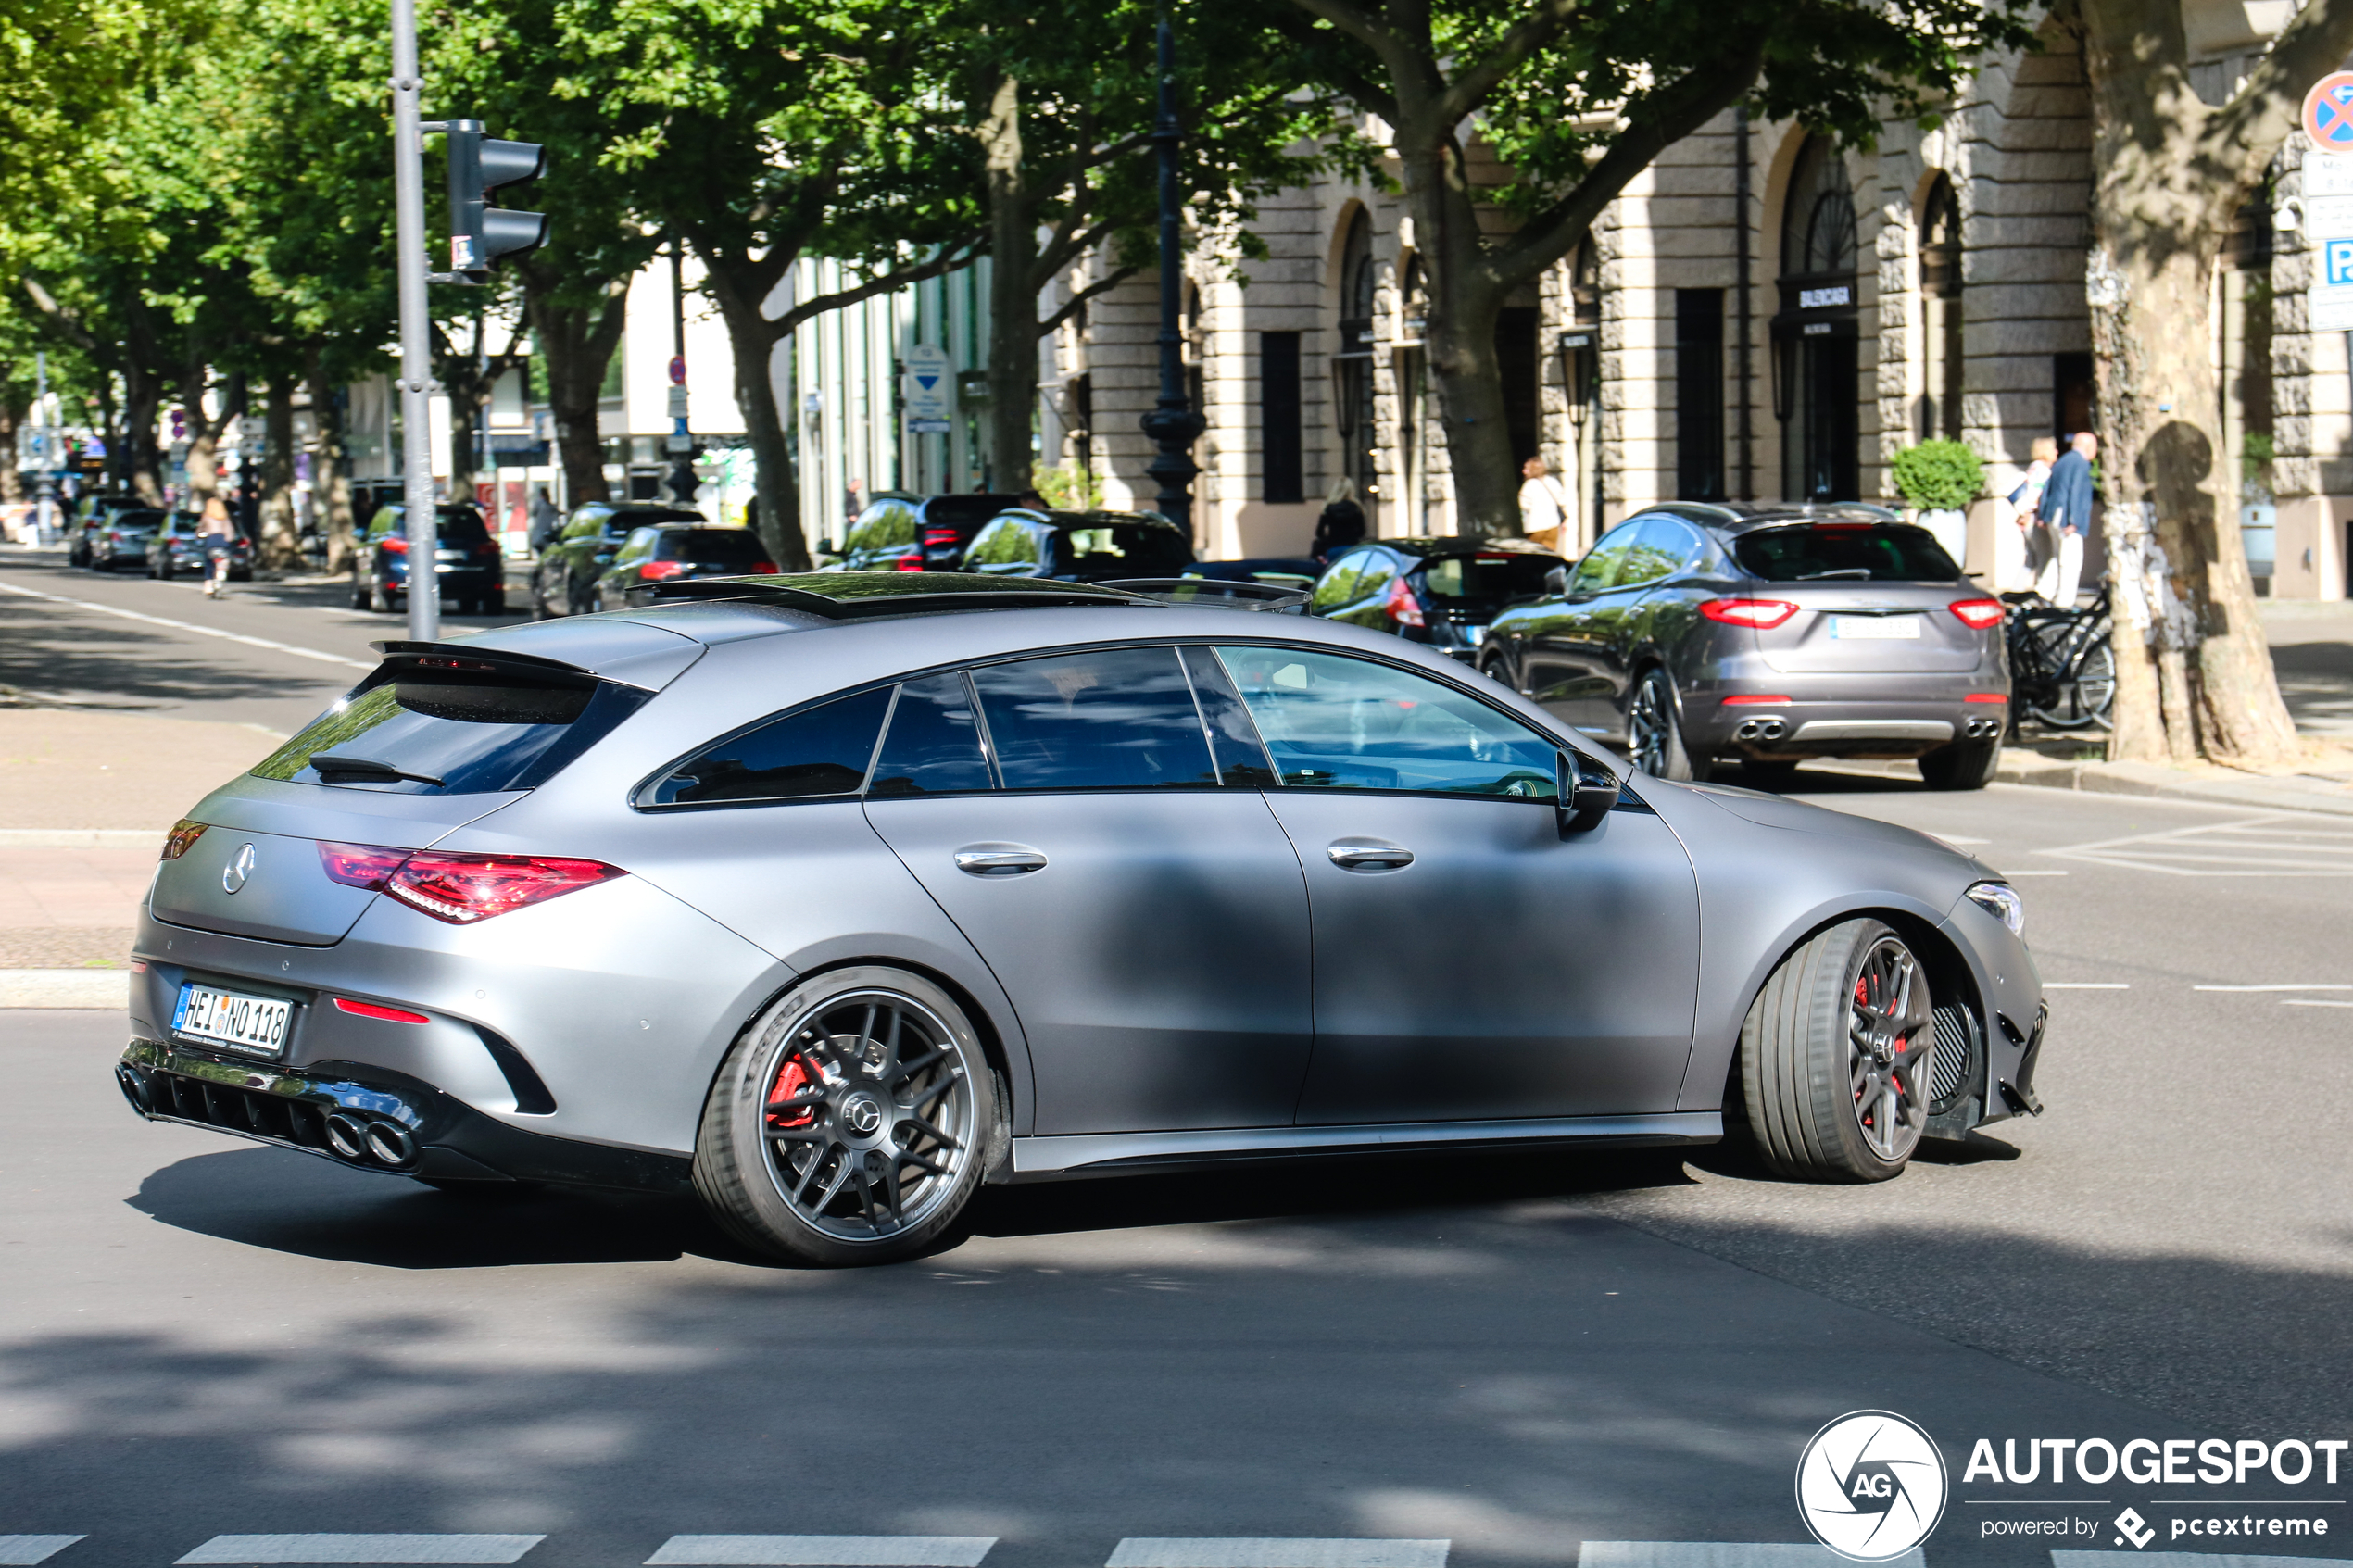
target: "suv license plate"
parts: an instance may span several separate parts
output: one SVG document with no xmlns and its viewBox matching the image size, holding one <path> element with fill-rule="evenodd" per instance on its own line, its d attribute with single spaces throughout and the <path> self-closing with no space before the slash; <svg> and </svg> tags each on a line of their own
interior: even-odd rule
<svg viewBox="0 0 2353 1568">
<path fill-rule="evenodd" d="M 213 1042 L 242 1051 L 272 1056 L 280 1055 L 289 1028 L 292 1003 L 286 1000 L 246 996 L 190 983 L 182 983 L 171 1025 L 173 1033 Z"/>
<path fill-rule="evenodd" d="M 1919 616 L 1911 614 L 1883 617 L 1838 615 L 1831 616 L 1831 634 L 1834 640 L 1918 640 L 1921 634 Z"/>
</svg>

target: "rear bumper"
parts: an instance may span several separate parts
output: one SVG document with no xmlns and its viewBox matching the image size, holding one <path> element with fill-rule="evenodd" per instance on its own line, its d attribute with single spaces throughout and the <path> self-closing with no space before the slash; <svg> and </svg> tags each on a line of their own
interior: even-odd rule
<svg viewBox="0 0 2353 1568">
<path fill-rule="evenodd" d="M 1887 690 L 1866 696 L 1805 692 L 1801 682 L 1784 681 L 1752 693 L 1730 689 L 1685 696 L 1683 709 L 1685 742 L 1695 752 L 1767 759 L 1819 757 L 1911 759 L 1953 742 L 1990 742 L 2001 736 L 2009 716 L 2006 682 L 1996 685 L 1969 677 L 1955 677 L 1948 692 L 1907 693 L 1908 680 L 1890 680 Z M 1754 696 L 1785 696 L 1792 700 L 1773 703 L 1755 702 Z M 2004 698 L 1999 701 L 1967 701 L 1972 692 Z M 1840 683 L 1852 694 L 1856 684 L 1850 679 Z"/>
<path fill-rule="evenodd" d="M 535 1182 L 663 1193 L 691 1190 L 691 1162 L 686 1157 L 550 1137 L 513 1127 L 472 1109 L 421 1080 L 379 1066 L 325 1060 L 297 1070 L 133 1037 L 116 1066 L 117 1081 L 132 1110 L 147 1119 L 196 1126 L 323 1158 L 350 1168 L 429 1181 Z"/>
</svg>

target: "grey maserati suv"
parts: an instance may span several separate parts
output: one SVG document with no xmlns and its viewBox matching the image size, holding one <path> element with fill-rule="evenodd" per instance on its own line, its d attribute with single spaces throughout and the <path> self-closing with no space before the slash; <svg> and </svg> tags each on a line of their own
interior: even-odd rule
<svg viewBox="0 0 2353 1568">
<path fill-rule="evenodd" d="M 1931 534 L 1879 508 L 1756 508 L 1675 502 L 1629 516 L 1543 595 L 1504 610 L 1488 627 L 1479 667 L 1579 732 L 1621 746 L 1645 773 L 1702 781 L 1725 763 L 1745 763 L 1750 777 L 1776 784 L 1807 757 L 1914 759 L 1931 788 L 1977 789 L 1992 780 L 2007 724 L 2010 683 L 2002 632 L 2004 606 L 1968 579 Z"/>
<path fill-rule="evenodd" d="M 134 1110 L 462 1194 L 524 1181 L 697 1194 L 749 1246 L 828 1265 L 901 1259 L 942 1243 L 979 1184 L 1102 1175 L 1235 1160 L 1442 1148 L 1704 1145 L 1738 1130 L 1776 1170 L 1812 1179 L 1869 1182 L 1898 1174 L 1920 1142 L 2032 1110 L 2045 1012 L 2017 894 L 1985 864 L 1912 831 L 1736 789 L 1628 779 L 1573 728 L 1434 650 L 1333 621 L 1168 603 L 1127 589 L 940 573 L 865 572 L 684 582 L 675 603 L 382 647 L 381 667 L 264 762 L 207 796 L 170 834 L 138 926 L 122 1089 Z"/>
</svg>

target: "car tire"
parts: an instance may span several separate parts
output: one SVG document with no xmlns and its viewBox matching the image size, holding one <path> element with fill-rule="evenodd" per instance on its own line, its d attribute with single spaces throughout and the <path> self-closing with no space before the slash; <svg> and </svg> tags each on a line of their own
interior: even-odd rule
<svg viewBox="0 0 2353 1568">
<path fill-rule="evenodd" d="M 801 1264 L 832 1267 L 898 1261 L 922 1254 L 947 1235 L 1008 1144 L 1005 1097 L 971 1023 L 950 995 L 921 976 L 891 968 L 864 965 L 819 974 L 796 986 L 762 1011 L 738 1039 L 721 1065 L 700 1124 L 692 1171 L 697 1190 L 718 1223 L 739 1242 L 764 1254 Z"/>
<path fill-rule="evenodd" d="M 1629 756 L 1638 769 L 1659 778 L 1688 782 L 1705 782 L 1712 775 L 1711 764 L 1690 756 L 1681 734 L 1672 681 L 1665 670 L 1654 667 L 1640 678 L 1629 701 L 1628 716 Z"/>
<path fill-rule="evenodd" d="M 1831 926 L 1788 955 L 1768 977 L 1743 1023 L 1739 1052 L 1740 1105 L 1757 1155 L 1773 1173 L 1799 1180 L 1859 1183 L 1884 1181 L 1902 1173 L 1926 1128 L 1935 1034 L 1928 973 L 1895 930 L 1868 917 Z"/>
<path fill-rule="evenodd" d="M 1994 777 L 2002 747 L 1998 738 L 1991 742 L 1959 742 L 1942 746 L 1917 759 L 1917 764 L 1930 789 L 1940 791 L 1982 790 Z"/>
<path fill-rule="evenodd" d="M 1478 672 L 1508 689 L 1516 691 L 1517 687 L 1508 672 L 1507 661 L 1499 654 L 1488 654 L 1482 656 L 1478 665 Z"/>
<path fill-rule="evenodd" d="M 484 596 L 480 601 L 480 613 L 490 616 L 503 616 L 508 612 L 504 591 L 502 590 Z"/>
</svg>

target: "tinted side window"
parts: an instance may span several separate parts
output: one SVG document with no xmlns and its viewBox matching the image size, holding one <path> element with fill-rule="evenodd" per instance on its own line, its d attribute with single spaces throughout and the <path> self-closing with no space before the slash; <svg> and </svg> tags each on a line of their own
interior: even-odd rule
<svg viewBox="0 0 2353 1568">
<path fill-rule="evenodd" d="M 1625 558 L 1634 544 L 1641 524 L 1638 521 L 1622 524 L 1604 537 L 1581 560 L 1571 578 L 1569 587 L 1571 593 L 1597 592 L 1610 586 Z"/>
<path fill-rule="evenodd" d="M 651 557 L 661 535 L 657 531 L 649 528 L 636 530 L 628 538 L 616 557 L 613 564 L 624 567 Z"/>
<path fill-rule="evenodd" d="M 1369 557 L 1369 552 L 1356 552 L 1345 556 L 1328 568 L 1313 591 L 1310 607 L 1311 613 L 1326 613 L 1353 601 L 1353 586 Z"/>
<path fill-rule="evenodd" d="M 1398 561 L 1385 551 L 1369 552 L 1363 559 L 1363 569 L 1350 590 L 1351 601 L 1362 601 L 1384 591 L 1397 574 Z"/>
<path fill-rule="evenodd" d="M 1700 546 L 1698 538 L 1688 526 L 1670 517 L 1655 515 L 1639 521 L 1639 531 L 1614 582 L 1615 586 L 1634 586 L 1662 579 L 1679 570 L 1697 554 Z"/>
<path fill-rule="evenodd" d="M 1393 667 L 1321 652 L 1229 646 L 1217 650 L 1241 694 L 1285 787 L 1393 790 L 1552 800 L 1556 795 L 1557 744 L 1453 688 Z"/>
<path fill-rule="evenodd" d="M 875 767 L 870 793 L 887 796 L 987 790 L 991 781 L 963 674 L 951 673 L 902 684 L 891 714 L 887 734 Z"/>
<path fill-rule="evenodd" d="M 1039 558 L 1036 536 L 1027 526 L 1016 520 L 1002 519 L 988 526 L 975 541 L 966 557 L 966 566 L 1000 571 L 1037 563 Z"/>
<path fill-rule="evenodd" d="M 1004 788 L 1020 790 L 1112 789 L 1215 785 L 1219 780 L 1186 674 L 1173 647 L 1100 650 L 985 667 L 972 672 Z"/>
<path fill-rule="evenodd" d="M 891 688 L 886 687 L 835 700 L 769 722 L 720 742 L 673 771 L 648 792 L 640 803 L 657 805 L 762 801 L 853 795 L 861 789 L 890 703 Z"/>
<path fill-rule="evenodd" d="M 604 522 L 611 514 L 600 508 L 593 509 L 585 508 L 575 513 L 564 528 L 560 536 L 565 541 L 597 537 L 600 533 Z"/>
</svg>

